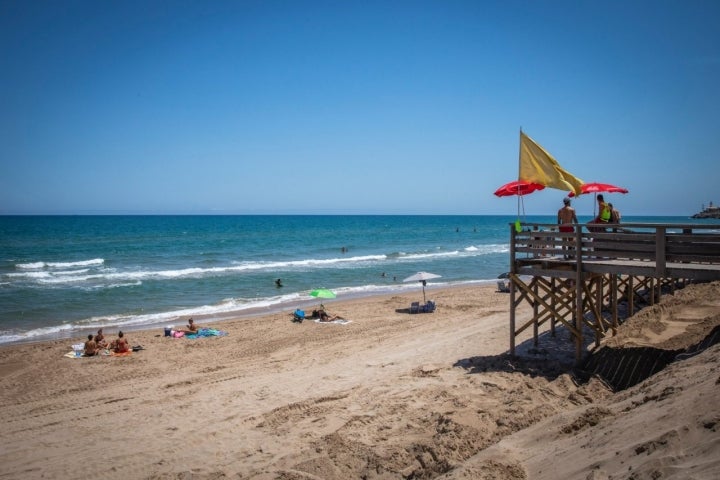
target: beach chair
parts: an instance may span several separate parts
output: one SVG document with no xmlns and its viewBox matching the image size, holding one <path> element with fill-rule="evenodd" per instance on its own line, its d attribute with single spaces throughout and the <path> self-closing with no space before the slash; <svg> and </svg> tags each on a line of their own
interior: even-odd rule
<svg viewBox="0 0 720 480">
<path fill-rule="evenodd" d="M 503 280 L 498 280 L 497 285 L 498 287 L 498 291 L 504 293 L 509 293 L 510 291 L 508 284 Z"/>
<path fill-rule="evenodd" d="M 413 302 L 411 303 L 410 312 L 411 314 L 418 313 L 420 313 L 420 303 L 418 302 Z"/>
<path fill-rule="evenodd" d="M 302 323 L 302 322 L 305 318 L 305 313 L 303 310 L 297 309 L 293 312 L 293 322 L 295 322 Z"/>
<path fill-rule="evenodd" d="M 431 300 L 429 300 L 422 308 L 423 313 L 432 313 L 435 311 L 436 307 L 435 302 Z"/>
</svg>

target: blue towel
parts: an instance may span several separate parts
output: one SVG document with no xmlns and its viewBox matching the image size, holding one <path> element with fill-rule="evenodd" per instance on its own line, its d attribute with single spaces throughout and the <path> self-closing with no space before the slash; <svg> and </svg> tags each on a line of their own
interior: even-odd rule
<svg viewBox="0 0 720 480">
<path fill-rule="evenodd" d="M 207 328 L 200 328 L 197 333 L 193 334 L 185 334 L 185 338 L 191 339 L 195 339 L 203 337 L 226 336 L 227 332 L 219 330 Z"/>
</svg>

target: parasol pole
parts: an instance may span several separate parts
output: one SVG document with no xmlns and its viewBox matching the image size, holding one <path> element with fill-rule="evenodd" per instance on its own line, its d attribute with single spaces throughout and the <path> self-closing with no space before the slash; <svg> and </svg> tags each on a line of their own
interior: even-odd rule
<svg viewBox="0 0 720 480">
<path fill-rule="evenodd" d="M 593 210 L 593 217 L 596 217 L 597 198 L 597 192 L 594 193 Z"/>
</svg>

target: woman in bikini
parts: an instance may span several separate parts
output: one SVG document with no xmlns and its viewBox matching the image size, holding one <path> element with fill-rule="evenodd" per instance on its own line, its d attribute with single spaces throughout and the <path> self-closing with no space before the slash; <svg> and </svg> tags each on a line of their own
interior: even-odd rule
<svg viewBox="0 0 720 480">
<path fill-rule="evenodd" d="M 130 346 L 122 331 L 119 331 L 117 339 L 111 343 L 111 349 L 116 353 L 124 353 L 130 351 Z"/>
<path fill-rule="evenodd" d="M 101 329 L 99 329 L 96 336 L 95 337 L 95 342 L 98 348 L 103 349 L 107 348 L 107 341 L 106 341 Z"/>
</svg>

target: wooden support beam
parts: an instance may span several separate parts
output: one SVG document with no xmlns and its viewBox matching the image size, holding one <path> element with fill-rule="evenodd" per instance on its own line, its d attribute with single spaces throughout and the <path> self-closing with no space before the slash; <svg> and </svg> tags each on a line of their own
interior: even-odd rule
<svg viewBox="0 0 720 480">
<path fill-rule="evenodd" d="M 533 326 L 533 343 L 538 344 L 542 325 L 548 321 L 550 332 L 554 335 L 558 323 L 568 329 L 576 344 L 576 360 L 582 359 L 585 330 L 590 331 L 597 346 L 604 335 L 615 334 L 621 321 L 619 310 L 621 303 L 626 306 L 622 316 L 633 316 L 641 306 L 656 304 L 665 292 L 672 291 L 682 283 L 690 281 L 720 280 L 720 236 L 713 225 L 623 224 L 623 228 L 610 231 L 585 233 L 581 225 L 576 225 L 573 234 L 554 231 L 554 225 L 548 230 L 525 228 L 519 233 L 510 224 L 510 305 L 510 354 L 515 354 L 517 335 Z M 531 317 L 518 328 L 516 308 L 526 301 L 533 307 Z"/>
</svg>

